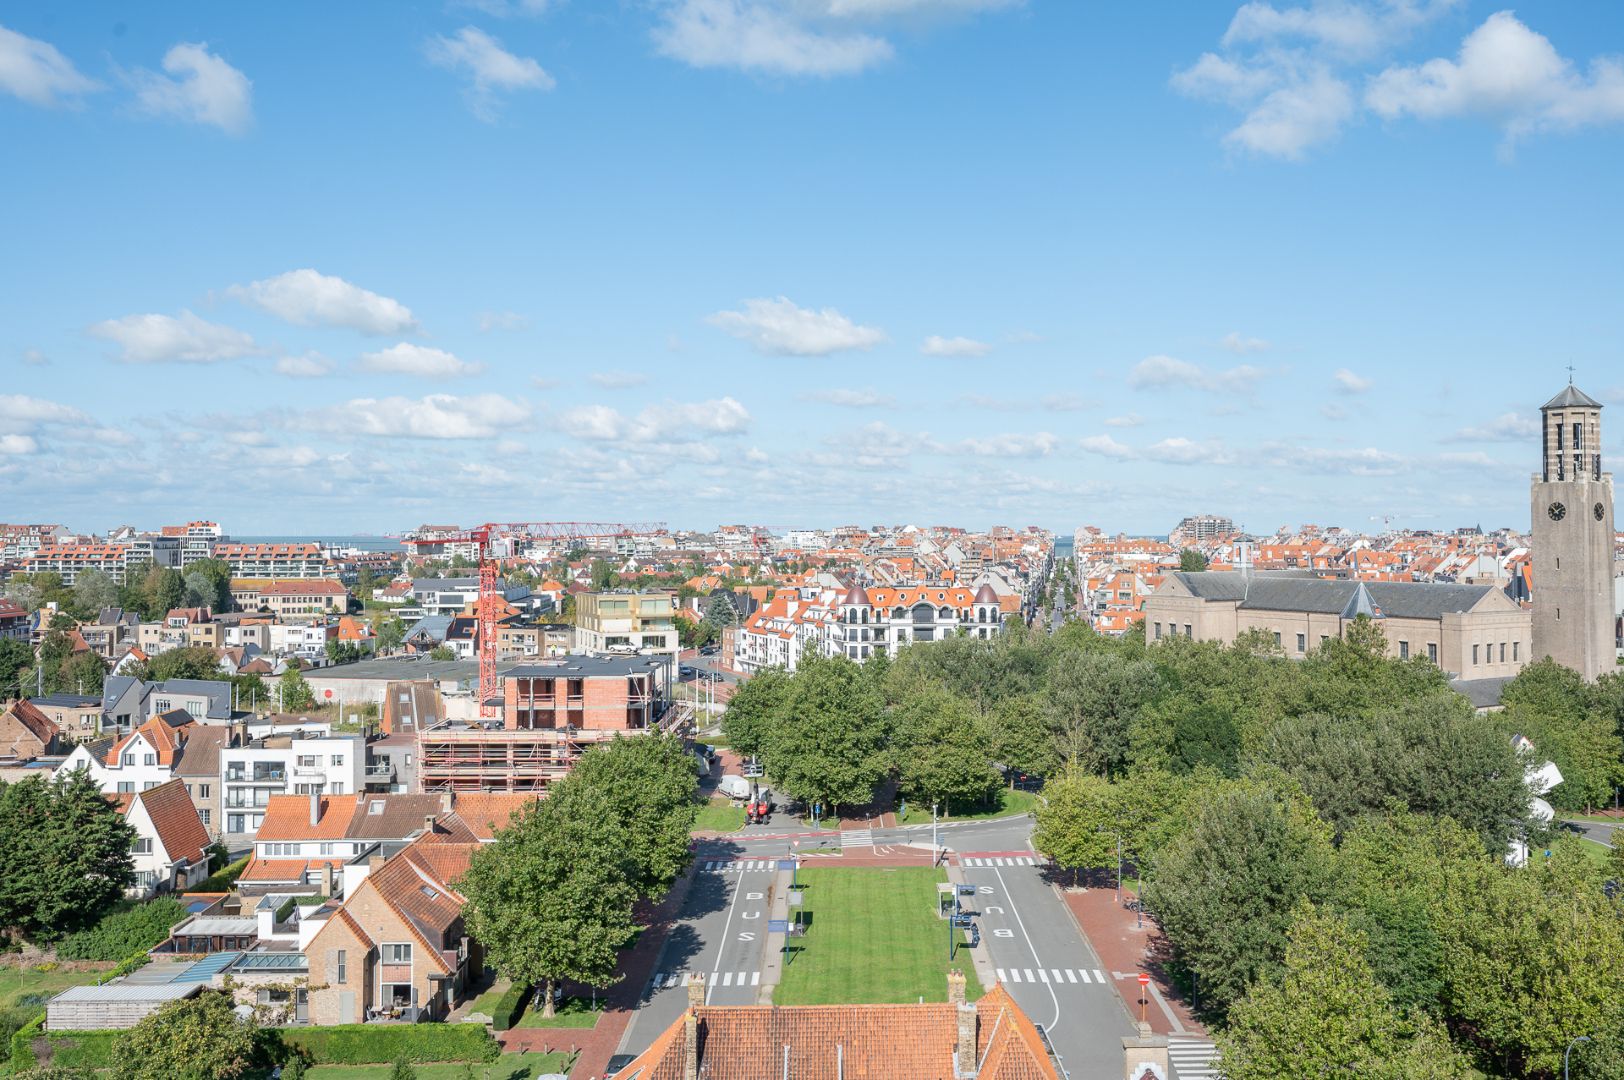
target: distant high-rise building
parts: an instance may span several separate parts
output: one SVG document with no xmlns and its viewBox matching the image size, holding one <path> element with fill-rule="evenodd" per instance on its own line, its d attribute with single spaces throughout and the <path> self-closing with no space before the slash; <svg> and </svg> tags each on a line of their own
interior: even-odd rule
<svg viewBox="0 0 1624 1080">
<path fill-rule="evenodd" d="M 1533 643 L 1535 657 L 1547 656 L 1591 679 L 1617 668 L 1613 585 L 1614 510 L 1611 474 L 1602 471 L 1599 415 L 1602 405 L 1570 384 L 1542 407 L 1542 471 L 1531 478 L 1532 547 L 1534 556 Z"/>
<path fill-rule="evenodd" d="M 1170 541 L 1176 544 L 1197 542 L 1219 536 L 1232 534 L 1236 531 L 1234 523 L 1230 518 L 1217 515 L 1193 515 L 1183 519 L 1170 535 Z"/>
</svg>

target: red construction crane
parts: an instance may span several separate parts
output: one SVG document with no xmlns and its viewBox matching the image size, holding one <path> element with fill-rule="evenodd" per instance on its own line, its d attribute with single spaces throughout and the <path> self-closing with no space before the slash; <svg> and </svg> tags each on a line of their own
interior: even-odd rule
<svg viewBox="0 0 1624 1080">
<path fill-rule="evenodd" d="M 568 540 L 613 538 L 664 531 L 664 522 L 634 523 L 573 522 L 524 522 L 520 523 L 488 523 L 434 539 L 442 543 L 473 543 L 477 548 L 480 584 L 477 611 L 477 640 L 479 668 L 479 705 L 481 717 L 500 715 L 496 674 L 498 613 L 503 601 L 497 590 L 497 564 L 490 551 L 493 540 L 564 539 Z"/>
</svg>

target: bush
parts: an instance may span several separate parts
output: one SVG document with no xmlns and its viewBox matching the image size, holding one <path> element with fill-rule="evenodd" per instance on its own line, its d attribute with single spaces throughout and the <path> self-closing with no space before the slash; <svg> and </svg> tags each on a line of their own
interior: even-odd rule
<svg viewBox="0 0 1624 1080">
<path fill-rule="evenodd" d="M 49 1034 L 52 1065 L 69 1068 L 102 1069 L 114 1067 L 114 1043 L 125 1032 L 114 1030 L 104 1031 L 78 1031 Z"/>
<path fill-rule="evenodd" d="M 10 1066 L 13 1071 L 21 1071 L 35 1067 L 38 1063 L 32 1047 L 32 1039 L 40 1034 L 45 1018 L 45 1010 L 41 1009 L 31 1020 L 12 1033 L 10 1040 Z"/>
<path fill-rule="evenodd" d="M 22 1072 L 13 1074 L 14 1080 L 100 1080 L 97 1070 L 74 1067 L 64 1067 L 53 1065 L 39 1068 L 30 1068 Z"/>
<path fill-rule="evenodd" d="M 358 1024 L 316 1028 L 307 1027 L 278 1029 L 283 1046 L 301 1051 L 312 1064 L 367 1064 L 405 1061 L 415 1063 L 474 1060 L 495 1061 L 500 1052 L 498 1044 L 483 1024 L 436 1024 L 392 1026 Z"/>
<path fill-rule="evenodd" d="M 224 867 L 199 883 L 188 891 L 202 893 L 229 892 L 233 890 L 236 881 L 248 864 L 249 856 L 243 858 Z"/>
<path fill-rule="evenodd" d="M 533 995 L 533 988 L 524 983 L 514 983 L 497 1001 L 492 1010 L 493 1027 L 499 1031 L 511 1029 L 520 1019 Z"/>
<path fill-rule="evenodd" d="M 92 926 L 69 935 L 57 947 L 57 956 L 77 960 L 111 961 L 127 958 L 137 953 L 144 953 L 166 940 L 172 927 L 186 917 L 186 907 L 172 898 L 165 897 L 142 903 L 118 905 Z"/>
<path fill-rule="evenodd" d="M 148 963 L 150 958 L 146 951 L 141 951 L 131 955 L 119 963 L 116 967 L 105 973 L 98 979 L 96 985 L 101 985 L 128 974 L 138 969 Z"/>
</svg>

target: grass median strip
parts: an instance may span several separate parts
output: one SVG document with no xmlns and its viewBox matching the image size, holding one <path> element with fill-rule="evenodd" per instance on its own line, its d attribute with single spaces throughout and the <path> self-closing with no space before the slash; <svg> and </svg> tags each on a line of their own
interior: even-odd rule
<svg viewBox="0 0 1624 1080">
<path fill-rule="evenodd" d="M 946 1000 L 946 974 L 950 967 L 964 971 L 972 1000 L 982 993 L 969 952 L 961 949 L 951 966 L 947 959 L 948 933 L 946 922 L 936 917 L 937 883 L 948 880 L 944 871 L 927 868 L 809 868 L 801 869 L 798 877 L 805 890 L 802 912 L 809 925 L 805 935 L 788 939 L 790 947 L 773 1000 L 778 1005 L 858 1003 L 907 1003 Z"/>
</svg>

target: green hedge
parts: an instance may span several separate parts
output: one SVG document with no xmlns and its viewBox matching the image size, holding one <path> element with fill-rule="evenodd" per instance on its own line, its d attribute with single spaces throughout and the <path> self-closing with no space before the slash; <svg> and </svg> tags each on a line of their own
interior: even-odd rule
<svg viewBox="0 0 1624 1080">
<path fill-rule="evenodd" d="M 215 892 L 229 892 L 234 889 L 236 881 L 248 864 L 249 856 L 243 858 L 226 866 L 191 888 L 188 892 L 208 893 Z"/>
<path fill-rule="evenodd" d="M 276 1029 L 284 1046 L 299 1049 L 314 1064 L 363 1064 L 402 1061 L 413 1063 L 456 1061 L 494 1061 L 500 1055 L 499 1047 L 489 1030 L 480 1024 L 429 1023 L 404 1025 L 366 1024 Z"/>
<path fill-rule="evenodd" d="M 113 1051 L 115 1042 L 125 1032 L 116 1030 L 101 1031 L 77 1031 L 57 1033 L 48 1033 L 52 1050 L 52 1066 L 104 1069 L 114 1067 Z"/>
<path fill-rule="evenodd" d="M 492 1009 L 493 1026 L 497 1031 L 510 1030 L 523 1014 L 532 996 L 533 988 L 527 985 L 515 983 L 499 998 Z"/>
<path fill-rule="evenodd" d="M 106 914 L 95 924 L 68 936 L 57 946 L 56 953 L 60 958 L 77 960 L 110 961 L 126 958 L 137 952 L 145 952 L 166 940 L 172 927 L 187 915 L 185 906 L 174 899 L 165 897 L 144 903 L 121 904 Z"/>
<path fill-rule="evenodd" d="M 147 952 L 141 951 L 128 956 L 112 969 L 98 977 L 95 985 L 102 985 L 128 974 L 147 964 L 151 959 Z"/>
<path fill-rule="evenodd" d="M 32 1047 L 32 1039 L 40 1034 L 47 1013 L 42 1008 L 33 1019 L 13 1033 L 10 1042 L 10 1066 L 13 1071 L 20 1071 L 35 1067 L 38 1063 Z"/>
</svg>

